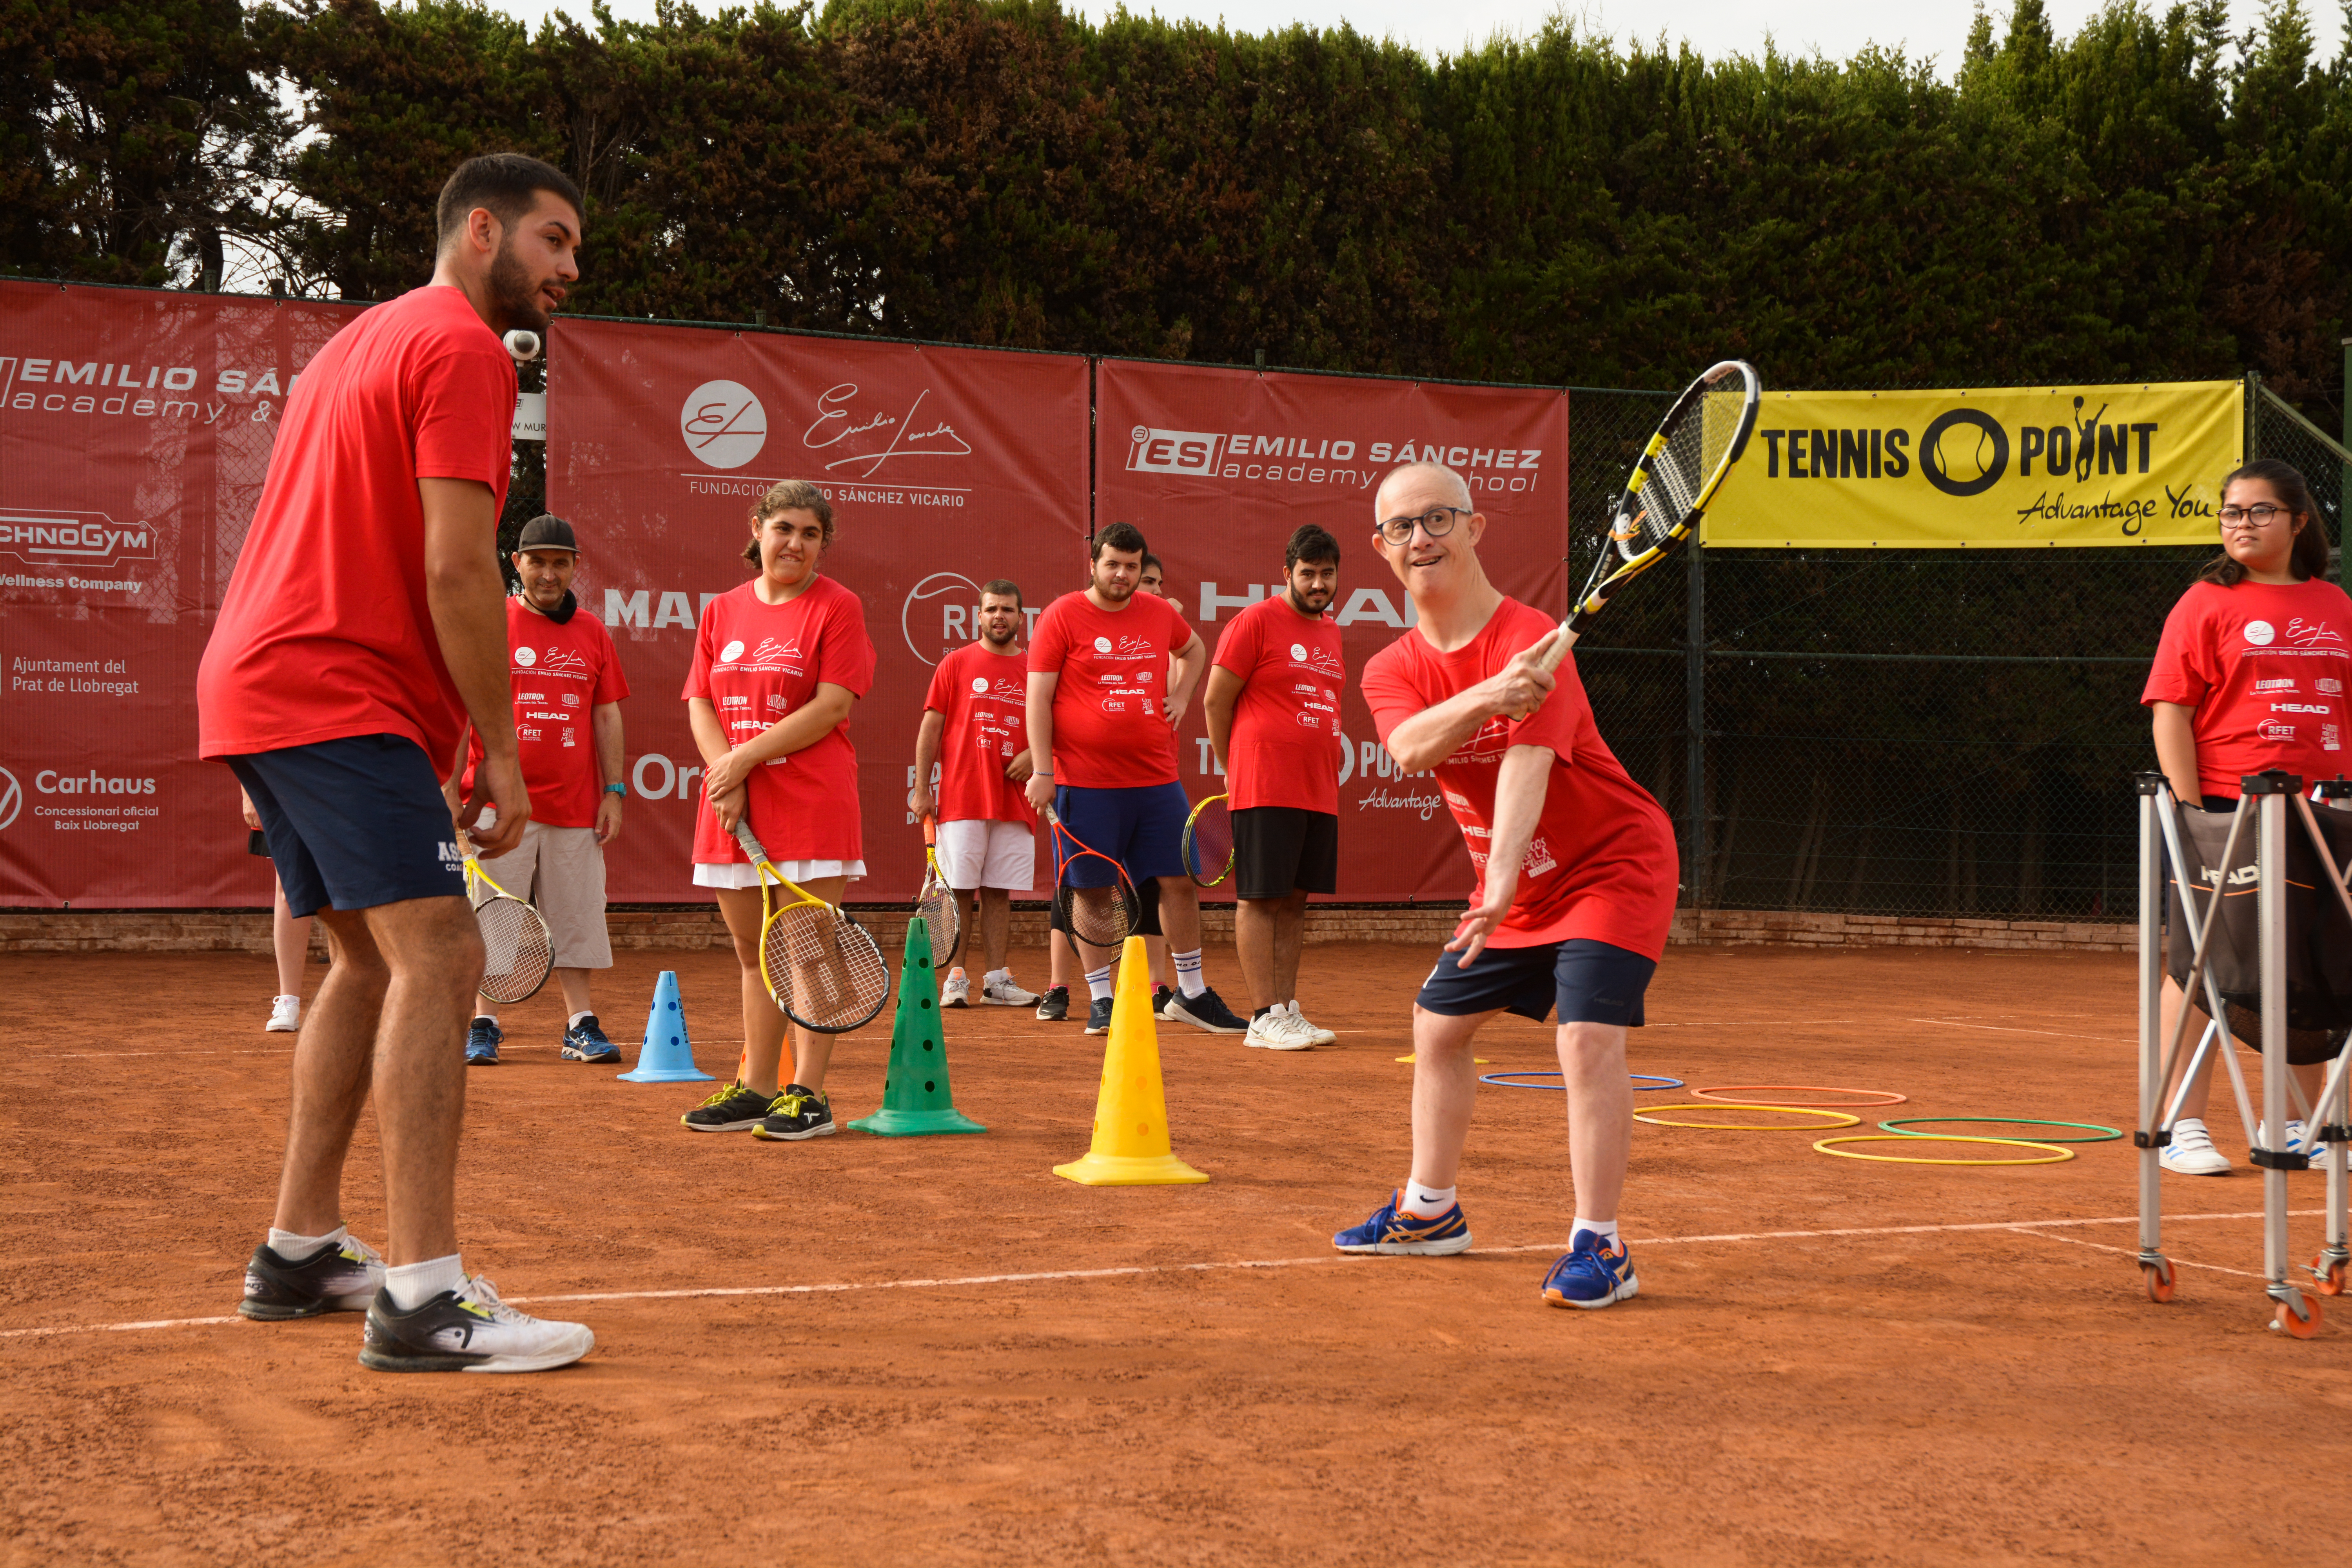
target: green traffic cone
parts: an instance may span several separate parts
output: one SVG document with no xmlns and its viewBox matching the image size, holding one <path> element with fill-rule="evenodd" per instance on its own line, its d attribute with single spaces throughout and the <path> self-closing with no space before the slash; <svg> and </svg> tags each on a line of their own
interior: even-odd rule
<svg viewBox="0 0 2352 1568">
<path fill-rule="evenodd" d="M 926 923 L 918 916 L 908 926 L 898 999 L 882 1107 L 870 1115 L 849 1122 L 849 1127 L 885 1137 L 984 1132 L 987 1129 L 962 1115 L 953 1105 L 940 1024 L 937 981 Z"/>
</svg>

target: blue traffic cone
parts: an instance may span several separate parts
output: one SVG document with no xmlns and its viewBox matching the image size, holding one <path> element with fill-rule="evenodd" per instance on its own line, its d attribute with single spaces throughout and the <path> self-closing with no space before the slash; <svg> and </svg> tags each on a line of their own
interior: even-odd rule
<svg viewBox="0 0 2352 1568">
<path fill-rule="evenodd" d="M 620 1080 L 645 1083 L 713 1081 L 710 1075 L 700 1072 L 695 1064 L 675 972 L 661 972 L 648 1015 L 636 1069 L 615 1075 Z"/>
</svg>

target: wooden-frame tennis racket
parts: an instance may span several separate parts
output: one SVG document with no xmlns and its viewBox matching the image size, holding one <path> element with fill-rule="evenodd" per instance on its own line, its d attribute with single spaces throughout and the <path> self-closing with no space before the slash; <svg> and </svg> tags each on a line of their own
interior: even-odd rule
<svg viewBox="0 0 2352 1568">
<path fill-rule="evenodd" d="M 937 853 L 937 822 L 934 816 L 926 814 L 921 819 L 925 845 L 926 872 L 915 902 L 913 913 L 926 921 L 935 972 L 944 973 L 961 945 L 962 904 L 944 877 Z"/>
<path fill-rule="evenodd" d="M 1085 845 L 1073 835 L 1049 804 L 1045 814 L 1054 833 L 1057 864 L 1054 910 L 1078 941 L 1101 949 L 1117 950 L 1135 930 L 1139 920 L 1140 900 L 1123 865 Z M 1109 882 L 1083 888 L 1073 886 L 1072 876 L 1101 876 L 1107 867 Z"/>
<path fill-rule="evenodd" d="M 542 916 L 532 905 L 509 894 L 484 871 L 469 836 L 460 827 L 457 832 L 470 897 L 485 946 L 485 972 L 477 988 L 481 995 L 499 1004 L 520 1003 L 536 994 L 550 977 L 553 965 L 551 934 Z"/>
<path fill-rule="evenodd" d="M 1234 855 L 1234 840 L 1228 794 L 1219 794 L 1204 799 L 1192 809 L 1183 831 L 1181 846 L 1185 867 L 1192 880 L 1200 887 L 1212 888 L 1223 881 L 1232 870 Z"/>
<path fill-rule="evenodd" d="M 1624 584 L 1674 553 L 1696 531 L 1726 476 L 1744 455 L 1759 412 L 1761 387 L 1756 370 L 1745 362 L 1723 361 L 1708 368 L 1677 398 L 1643 450 L 1612 511 L 1607 543 L 1542 661 L 1547 670 L 1556 668 L 1594 617 Z"/>
<path fill-rule="evenodd" d="M 763 918 L 759 951 L 763 981 L 772 999 L 793 1022 L 816 1033 L 837 1034 L 858 1028 L 879 1014 L 888 995 L 889 972 L 876 939 L 844 910 L 809 893 L 779 871 L 745 821 L 738 821 L 733 835 L 757 868 L 762 892 Z"/>
</svg>

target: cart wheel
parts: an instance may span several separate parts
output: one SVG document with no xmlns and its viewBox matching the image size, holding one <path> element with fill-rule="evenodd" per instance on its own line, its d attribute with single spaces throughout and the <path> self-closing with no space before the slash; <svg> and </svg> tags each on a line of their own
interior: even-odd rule
<svg viewBox="0 0 2352 1568">
<path fill-rule="evenodd" d="M 2323 1295 L 2335 1296 L 2343 1294 L 2346 1289 L 2347 1268 L 2347 1261 L 2337 1260 L 2330 1264 L 2324 1253 L 2315 1258 L 2311 1269 L 2316 1278 L 2313 1288 Z"/>
<path fill-rule="evenodd" d="M 2142 1264 L 2145 1289 L 2150 1300 L 2158 1303 L 2168 1302 L 2173 1299 L 2176 1286 L 2175 1274 L 2168 1258 L 2158 1264 Z"/>
<path fill-rule="evenodd" d="M 2282 1301 L 2277 1305 L 2272 1326 L 2297 1339 L 2308 1340 L 2315 1336 L 2321 1325 L 2321 1311 L 2317 1297 L 2298 1294 L 2294 1300 L 2300 1302 L 2307 1315 L 2299 1315 L 2291 1302 Z"/>
</svg>

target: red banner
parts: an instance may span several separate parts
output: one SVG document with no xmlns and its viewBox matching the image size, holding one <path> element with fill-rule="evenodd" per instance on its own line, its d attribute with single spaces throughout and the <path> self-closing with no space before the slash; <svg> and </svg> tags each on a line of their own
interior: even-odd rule
<svg viewBox="0 0 2352 1568">
<path fill-rule="evenodd" d="M 1356 680 L 1366 661 L 1412 623 L 1411 603 L 1372 545 L 1374 492 L 1387 469 L 1415 458 L 1440 461 L 1464 473 L 1488 523 L 1480 554 L 1489 576 L 1506 594 L 1564 614 L 1568 545 L 1568 395 L 1556 391 L 1258 373 L 1158 362 L 1103 361 L 1097 368 L 1096 519 L 1135 522 L 1167 564 L 1167 587 L 1212 647 L 1235 610 L 1283 590 L 1285 542 L 1298 525 L 1317 522 L 1339 539 L 1343 563 L 1336 605 L 1350 679 L 1343 691 L 1339 900 L 1371 901 L 1465 897 L 1472 883 L 1469 862 L 1432 776 L 1401 776 L 1378 738 Z M 1183 781 L 1195 798 L 1215 792 L 1214 763 L 1196 703 L 1179 745 Z"/>
<path fill-rule="evenodd" d="M 267 905 L 272 886 L 267 861 L 247 856 L 235 780 L 226 768 L 196 760 L 194 673 L 257 498 L 284 398 L 299 369 L 358 307 L 0 281 L 0 658 L 8 680 L 0 748 L 0 906 L 200 907 Z"/>
<path fill-rule="evenodd" d="M 911 900 L 920 879 L 923 850 L 905 811 L 916 733 L 933 664 L 973 637 L 978 584 L 1002 575 L 1021 584 L 1033 614 L 1060 590 L 1083 583 L 1087 526 L 1087 364 L 1082 357 L 558 320 L 550 346 L 549 508 L 574 522 L 583 550 L 575 593 L 609 627 L 635 693 L 623 706 L 632 804 L 624 834 L 608 857 L 610 897 L 618 901 L 702 901 L 691 884 L 691 831 L 702 770 L 680 697 L 702 605 L 750 576 L 740 554 L 755 500 L 780 479 L 807 479 L 823 486 L 836 511 L 836 536 L 822 569 L 861 596 L 879 658 L 876 680 L 850 720 L 859 763 L 863 842 L 868 873 L 847 895 L 854 903 Z"/>
</svg>

